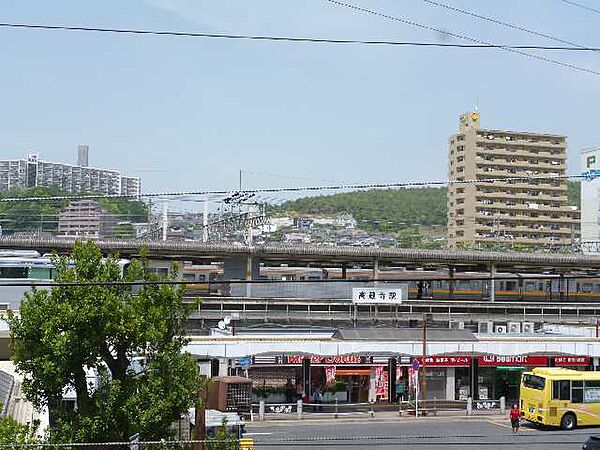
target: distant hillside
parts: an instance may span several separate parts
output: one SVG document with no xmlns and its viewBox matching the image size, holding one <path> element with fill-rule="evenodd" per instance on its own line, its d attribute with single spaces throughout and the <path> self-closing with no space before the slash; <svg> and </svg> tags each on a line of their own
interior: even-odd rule
<svg viewBox="0 0 600 450">
<path fill-rule="evenodd" d="M 391 231 L 400 231 L 418 224 L 424 226 L 446 226 L 446 188 L 420 188 L 418 189 L 395 189 L 362 191 L 315 197 L 308 197 L 286 202 L 276 208 L 274 212 L 282 212 L 294 214 L 306 214 L 322 215 L 347 213 L 352 214 L 357 221 L 360 228 L 368 230 Z M 568 204 L 580 207 L 580 181 L 568 181 Z"/>
<path fill-rule="evenodd" d="M 360 228 L 368 230 L 397 231 L 408 228 L 415 224 L 428 226 L 437 225 L 446 226 L 446 188 L 420 188 L 418 189 L 400 189 L 372 190 L 315 197 L 310 197 L 289 201 L 276 208 L 278 212 L 283 212 L 297 214 L 338 214 L 345 213 L 352 214 L 357 221 Z"/>
</svg>

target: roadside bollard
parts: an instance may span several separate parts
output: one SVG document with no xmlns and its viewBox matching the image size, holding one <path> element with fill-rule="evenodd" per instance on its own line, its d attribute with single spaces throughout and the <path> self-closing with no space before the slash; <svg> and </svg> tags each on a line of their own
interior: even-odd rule
<svg viewBox="0 0 600 450">
<path fill-rule="evenodd" d="M 298 419 L 302 419 L 303 409 L 303 402 L 300 398 L 297 402 L 297 413 Z"/>
<path fill-rule="evenodd" d="M 506 410 L 506 399 L 503 395 L 501 398 L 500 396 L 500 409 L 502 414 L 505 414 Z"/>
<path fill-rule="evenodd" d="M 263 400 L 262 399 L 259 403 L 259 421 L 264 421 L 265 419 L 265 401 Z"/>
<path fill-rule="evenodd" d="M 467 399 L 467 407 L 466 414 L 470 416 L 472 413 L 472 399 L 473 398 L 469 397 Z"/>
<path fill-rule="evenodd" d="M 334 414 L 334 418 L 338 418 L 339 408 L 338 404 L 338 400 L 336 397 L 335 402 L 335 407 Z"/>
</svg>

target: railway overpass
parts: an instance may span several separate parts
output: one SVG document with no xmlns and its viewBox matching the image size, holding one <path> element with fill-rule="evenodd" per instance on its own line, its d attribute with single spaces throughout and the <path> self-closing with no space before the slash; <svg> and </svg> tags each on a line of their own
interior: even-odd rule
<svg viewBox="0 0 600 450">
<path fill-rule="evenodd" d="M 558 273 L 565 273 L 575 271 L 600 272 L 600 257 L 579 255 L 543 254 L 506 252 L 426 250 L 394 248 L 371 248 L 342 246 L 290 245 L 247 245 L 228 243 L 206 243 L 195 241 L 117 240 L 96 240 L 97 245 L 107 254 L 119 253 L 123 258 L 140 256 L 141 248 L 147 248 L 148 258 L 170 260 L 187 260 L 197 263 L 216 261 L 235 260 L 246 263 L 250 267 L 257 262 L 289 263 L 346 267 L 351 264 L 373 267 L 376 274 L 380 265 L 411 268 L 436 268 L 443 267 L 455 270 L 479 270 L 530 271 Z M 2 237 L 0 241 L 0 249 L 36 250 L 42 253 L 56 252 L 62 254 L 70 252 L 76 240 L 72 238 L 24 238 Z"/>
</svg>

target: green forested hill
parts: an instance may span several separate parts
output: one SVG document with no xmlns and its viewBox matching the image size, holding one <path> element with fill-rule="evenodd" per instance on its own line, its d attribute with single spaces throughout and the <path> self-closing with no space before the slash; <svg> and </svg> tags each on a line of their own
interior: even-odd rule
<svg viewBox="0 0 600 450">
<path fill-rule="evenodd" d="M 418 189 L 400 189 L 372 190 L 298 199 L 284 203 L 277 209 L 282 212 L 302 214 L 335 214 L 346 213 L 351 214 L 358 222 L 359 228 L 370 230 L 395 231 L 410 227 L 415 224 L 429 226 L 446 224 L 446 188 L 420 188 Z"/>
<path fill-rule="evenodd" d="M 309 197 L 286 202 L 276 209 L 280 212 L 303 214 L 336 214 L 345 213 L 352 214 L 357 221 L 359 228 L 370 230 L 391 231 L 397 231 L 412 227 L 416 224 L 424 226 L 446 226 L 446 188 L 419 188 L 417 189 L 395 189 L 362 191 L 315 197 Z M 580 206 L 580 181 L 568 181 L 568 204 Z"/>
</svg>

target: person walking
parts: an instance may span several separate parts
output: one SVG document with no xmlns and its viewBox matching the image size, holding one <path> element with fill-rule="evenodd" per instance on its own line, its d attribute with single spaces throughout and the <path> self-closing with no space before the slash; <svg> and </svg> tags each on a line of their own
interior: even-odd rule
<svg viewBox="0 0 600 450">
<path fill-rule="evenodd" d="M 318 411 L 322 410 L 323 396 L 321 391 L 319 387 L 317 385 L 314 389 L 313 394 L 313 402 L 317 405 L 315 409 Z"/>
<path fill-rule="evenodd" d="M 513 433 L 517 433 L 519 429 L 520 423 L 520 418 L 521 414 L 518 405 L 514 404 L 511 409 L 509 415 L 511 423 Z"/>
</svg>

